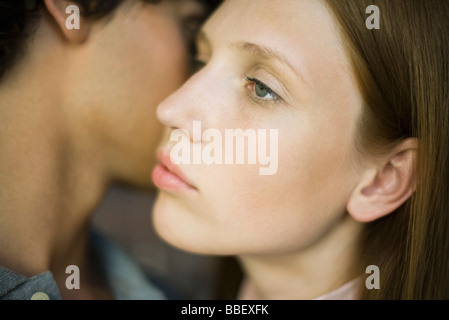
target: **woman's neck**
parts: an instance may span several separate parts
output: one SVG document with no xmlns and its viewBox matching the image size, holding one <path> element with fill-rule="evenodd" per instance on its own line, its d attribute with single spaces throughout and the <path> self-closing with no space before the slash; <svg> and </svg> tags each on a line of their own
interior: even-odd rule
<svg viewBox="0 0 449 320">
<path fill-rule="evenodd" d="M 360 275 L 360 271 L 355 262 L 359 252 L 357 244 L 358 235 L 362 226 L 347 215 L 324 236 L 307 248 L 300 248 L 295 252 L 267 255 L 240 256 L 239 258 L 246 275 L 239 293 L 239 298 L 243 300 L 278 300 L 291 300 L 296 299 L 305 300 L 314 299 L 336 289 Z"/>
</svg>

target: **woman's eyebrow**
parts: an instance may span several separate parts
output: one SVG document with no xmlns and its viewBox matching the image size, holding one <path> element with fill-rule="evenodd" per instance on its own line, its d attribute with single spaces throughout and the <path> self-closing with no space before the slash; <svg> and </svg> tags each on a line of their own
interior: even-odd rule
<svg viewBox="0 0 449 320">
<path fill-rule="evenodd" d="M 198 31 L 198 32 L 196 36 L 196 41 L 200 42 L 204 42 L 209 43 L 209 40 L 207 36 L 203 30 L 202 30 Z"/>
<path fill-rule="evenodd" d="M 299 77 L 304 81 L 304 77 L 294 68 L 287 58 L 280 53 L 273 49 L 260 45 L 243 41 L 238 41 L 240 42 L 235 42 L 230 45 L 236 49 L 260 58 L 264 60 L 271 60 L 279 62 L 285 65 L 289 68 Z"/>
<path fill-rule="evenodd" d="M 204 31 L 205 30 L 199 30 L 196 36 L 196 43 L 200 43 L 205 44 L 209 49 L 210 47 L 210 41 L 207 35 Z"/>
<path fill-rule="evenodd" d="M 210 41 L 207 35 L 204 31 L 205 30 L 201 30 L 196 34 L 195 41 L 197 54 L 202 54 L 200 55 L 210 57 L 212 54 L 212 46 Z"/>
<path fill-rule="evenodd" d="M 252 43 L 244 41 L 240 41 L 231 43 L 231 47 L 238 50 L 251 55 L 255 56 L 264 60 L 270 60 L 279 62 L 287 66 L 297 76 L 305 83 L 307 83 L 305 79 L 302 74 L 297 71 L 289 61 L 289 60 L 280 53 L 275 50 L 265 46 Z M 196 40 L 197 44 L 202 44 L 211 49 L 211 43 L 208 36 L 204 30 L 200 30 L 196 36 Z"/>
</svg>

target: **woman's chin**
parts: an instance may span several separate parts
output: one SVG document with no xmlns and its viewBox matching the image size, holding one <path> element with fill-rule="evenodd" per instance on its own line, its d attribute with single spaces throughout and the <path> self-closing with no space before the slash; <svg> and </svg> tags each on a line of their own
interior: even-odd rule
<svg viewBox="0 0 449 320">
<path fill-rule="evenodd" d="M 183 215 L 190 214 L 185 212 L 187 210 L 179 205 L 177 205 L 175 200 L 168 194 L 164 192 L 159 192 L 158 196 L 153 209 L 152 219 L 154 228 L 158 236 L 166 243 L 178 249 L 192 253 L 203 254 L 207 254 L 207 252 L 201 252 L 194 243 L 195 233 L 193 228 L 189 228 L 184 222 Z"/>
</svg>

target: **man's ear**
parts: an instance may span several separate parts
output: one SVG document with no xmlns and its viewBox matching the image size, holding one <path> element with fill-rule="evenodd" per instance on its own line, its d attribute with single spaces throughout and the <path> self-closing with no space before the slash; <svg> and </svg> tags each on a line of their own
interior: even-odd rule
<svg viewBox="0 0 449 320">
<path fill-rule="evenodd" d="M 350 215 L 356 220 L 360 222 L 370 222 L 387 215 L 391 213 L 403 204 L 412 194 L 416 188 L 416 158 L 418 143 L 416 139 L 410 138 L 402 142 L 388 155 L 378 160 L 378 164 L 371 168 L 366 170 L 364 175 L 361 181 L 351 195 L 347 205 L 347 209 Z"/>
<path fill-rule="evenodd" d="M 89 34 L 90 30 L 90 24 L 87 20 L 82 18 L 80 12 L 79 6 L 70 1 L 64 0 L 44 0 L 45 5 L 48 12 L 53 18 L 61 31 L 62 34 L 67 41 L 74 43 L 80 43 L 84 42 L 87 38 Z"/>
</svg>

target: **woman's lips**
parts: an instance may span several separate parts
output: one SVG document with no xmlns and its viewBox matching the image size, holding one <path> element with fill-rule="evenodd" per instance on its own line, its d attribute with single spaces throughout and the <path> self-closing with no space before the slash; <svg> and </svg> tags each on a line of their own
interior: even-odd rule
<svg viewBox="0 0 449 320">
<path fill-rule="evenodd" d="M 155 168 L 152 174 L 152 178 L 154 183 L 158 188 L 163 190 L 175 192 L 179 192 L 191 190 L 197 190 L 192 184 L 188 182 L 182 171 L 174 164 L 172 162 L 169 156 L 163 152 L 159 152 L 158 155 L 159 164 Z"/>
</svg>

